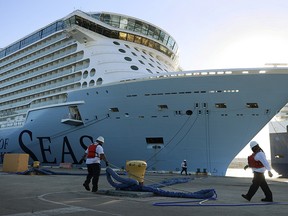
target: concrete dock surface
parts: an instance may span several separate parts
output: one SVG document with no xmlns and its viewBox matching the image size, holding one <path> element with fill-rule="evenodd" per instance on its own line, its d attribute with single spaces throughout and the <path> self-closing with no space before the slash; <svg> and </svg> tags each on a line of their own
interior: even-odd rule
<svg viewBox="0 0 288 216">
<path fill-rule="evenodd" d="M 184 215 L 215 215 L 228 216 L 247 215 L 251 216 L 256 215 L 275 215 L 279 216 L 288 214 L 288 179 L 283 179 L 267 178 L 267 181 L 273 193 L 274 199 L 274 203 L 264 203 L 260 200 L 265 197 L 260 187 L 256 194 L 250 202 L 243 199 L 240 194 L 246 193 L 251 183 L 252 178 L 224 177 L 193 175 L 188 176 L 192 180 L 185 183 L 177 184 L 161 188 L 164 190 L 180 192 L 195 192 L 204 189 L 215 189 L 217 196 L 217 200 L 209 200 L 199 204 L 200 200 L 180 198 L 163 197 L 154 195 L 146 192 L 128 192 L 116 191 L 108 182 L 105 175 L 101 175 L 99 181 L 99 191 L 96 193 L 86 191 L 82 185 L 85 179 L 87 171 L 82 169 L 52 169 L 59 173 L 68 175 L 24 175 L 10 174 L 2 172 L 0 167 L 0 215 L 21 216 L 79 215 L 116 216 L 151 216 L 155 215 L 159 216 L 163 215 L 167 216 Z M 172 173 L 156 173 L 148 172 L 145 176 L 145 185 L 149 185 L 173 178 L 183 178 L 187 176 Z M 160 204 L 164 206 L 155 206 L 155 204 Z"/>
</svg>

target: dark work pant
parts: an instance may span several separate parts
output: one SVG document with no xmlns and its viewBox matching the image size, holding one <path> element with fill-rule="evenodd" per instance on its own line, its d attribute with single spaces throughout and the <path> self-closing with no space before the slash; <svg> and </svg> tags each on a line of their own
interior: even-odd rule
<svg viewBox="0 0 288 216">
<path fill-rule="evenodd" d="M 187 176 L 187 168 L 183 167 L 182 166 L 181 176 L 184 171 Z"/>
<path fill-rule="evenodd" d="M 252 181 L 252 185 L 251 185 L 247 194 L 248 198 L 250 198 L 251 199 L 257 191 L 260 186 L 265 195 L 265 198 L 269 200 L 273 200 L 272 193 L 265 179 L 264 173 L 262 173 L 254 172 L 254 177 Z"/>
<path fill-rule="evenodd" d="M 87 164 L 87 167 L 88 173 L 86 177 L 86 182 L 85 180 L 84 184 L 89 185 L 89 184 L 91 181 L 92 178 L 92 184 L 93 186 L 92 191 L 95 190 L 97 191 L 98 189 L 98 184 L 99 178 L 101 167 L 102 166 L 98 163 L 95 163 L 91 164 Z"/>
</svg>

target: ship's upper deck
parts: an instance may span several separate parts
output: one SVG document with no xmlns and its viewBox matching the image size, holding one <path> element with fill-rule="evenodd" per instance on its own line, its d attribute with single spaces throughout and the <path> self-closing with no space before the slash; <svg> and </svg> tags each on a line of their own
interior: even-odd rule
<svg viewBox="0 0 288 216">
<path fill-rule="evenodd" d="M 169 49 L 175 53 L 177 53 L 178 49 L 178 46 L 176 42 L 173 38 L 173 37 L 163 30 L 156 26 L 141 20 L 131 17 L 124 15 L 103 12 L 101 13 L 90 13 L 90 15 L 94 18 L 111 26 L 118 29 L 127 31 L 127 30 L 153 39 L 168 47 Z"/>
<path fill-rule="evenodd" d="M 23 38 L 0 50 L 0 59 L 13 53 L 21 49 L 58 31 L 66 29 L 75 24 L 100 34 L 109 37 L 141 44 L 154 49 L 163 53 L 167 56 L 173 59 L 178 55 L 178 46 L 173 37 L 163 30 L 147 22 L 127 16 L 118 14 L 102 12 L 100 13 L 85 13 L 79 10 L 77 10 L 62 19 L 58 20 L 51 24 Z M 87 19 L 87 16 L 92 18 L 93 22 L 91 19 Z"/>
</svg>

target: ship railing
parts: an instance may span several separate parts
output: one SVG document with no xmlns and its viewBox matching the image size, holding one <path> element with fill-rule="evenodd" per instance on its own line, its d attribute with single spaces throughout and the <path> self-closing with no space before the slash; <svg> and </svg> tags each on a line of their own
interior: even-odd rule
<svg viewBox="0 0 288 216">
<path fill-rule="evenodd" d="M 0 122 L 0 128 L 4 128 L 15 127 L 19 127 L 24 125 L 25 121 L 26 120 L 12 120 L 8 121 Z"/>
<path fill-rule="evenodd" d="M 121 82 L 134 81 L 140 79 L 154 79 L 161 78 L 178 77 L 205 76 L 214 76 L 235 75 L 247 75 L 276 74 L 288 74 L 288 69 L 287 67 L 281 68 L 276 68 L 266 67 L 264 68 L 248 68 L 240 69 L 210 70 L 189 71 L 177 72 L 172 72 L 165 74 L 161 74 L 150 75 L 149 77 L 145 76 L 135 77 L 131 79 L 122 80 Z"/>
</svg>

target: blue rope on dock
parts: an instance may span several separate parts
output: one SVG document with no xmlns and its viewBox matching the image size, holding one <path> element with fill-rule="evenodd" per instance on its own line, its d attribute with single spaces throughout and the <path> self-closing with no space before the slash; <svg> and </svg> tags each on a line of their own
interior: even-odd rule
<svg viewBox="0 0 288 216">
<path fill-rule="evenodd" d="M 151 192 L 160 196 L 171 197 L 188 198 L 205 199 L 214 198 L 218 197 L 214 189 L 208 189 L 202 190 L 195 192 L 180 192 L 166 191 L 158 188 L 157 185 L 148 186 L 144 186 L 142 185 L 136 180 L 128 178 L 123 178 L 118 175 L 118 174 L 109 167 L 107 167 L 106 170 L 106 176 L 108 181 L 114 188 L 122 190 L 132 191 Z M 183 183 L 188 181 L 187 177 L 186 179 L 180 179 L 177 183 L 177 179 L 173 179 L 173 184 L 179 183 Z M 172 184 L 170 181 L 168 184 Z M 161 185 L 163 186 L 163 181 Z M 116 180 L 117 182 L 113 181 Z"/>
</svg>

